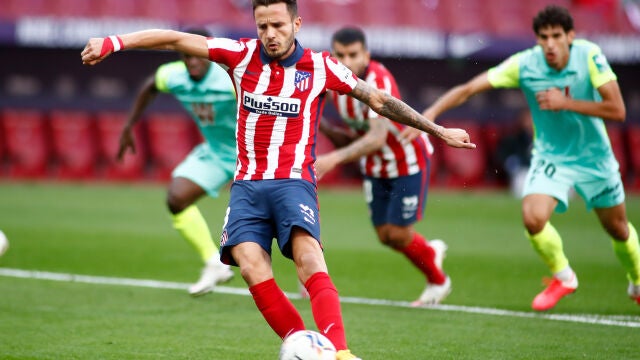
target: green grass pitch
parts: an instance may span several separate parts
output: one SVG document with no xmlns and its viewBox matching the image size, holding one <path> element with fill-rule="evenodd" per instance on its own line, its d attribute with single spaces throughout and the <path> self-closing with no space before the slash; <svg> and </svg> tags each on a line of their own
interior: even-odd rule
<svg viewBox="0 0 640 360">
<path fill-rule="evenodd" d="M 580 280 L 580 289 L 544 316 L 530 311 L 531 298 L 542 289 L 541 278 L 549 274 L 522 234 L 519 201 L 506 193 L 470 189 L 460 192 L 434 191 L 430 194 L 424 220 L 416 226 L 428 239 L 443 238 L 450 247 L 444 265 L 453 282 L 453 291 L 443 306 L 435 309 L 414 309 L 401 305 L 416 298 L 422 290 L 425 282 L 403 257 L 379 244 L 368 220 L 367 209 L 359 189 L 325 189 L 320 185 L 322 233 L 329 270 L 342 297 L 355 300 L 342 303 L 350 349 L 365 359 L 640 359 L 640 308 L 626 297 L 626 276 L 614 256 L 609 239 L 579 198 L 573 199 L 568 213 L 551 219 L 564 238 L 565 249 Z M 198 359 L 251 360 L 276 359 L 280 343 L 246 295 L 218 292 L 199 298 L 190 298 L 185 289 L 168 289 L 22 278 L 3 275 L 0 279 L 0 359 Z M 24 183 L 0 182 L 0 229 L 6 233 L 12 246 L 0 260 L 0 270 L 15 269 L 116 278 L 148 279 L 184 283 L 196 281 L 201 266 L 195 253 L 172 228 L 164 205 L 165 189 L 159 185 L 119 185 Z M 219 235 L 228 198 L 226 192 L 218 200 L 204 199 L 199 203 L 216 239 Z M 275 278 L 285 291 L 297 292 L 293 264 L 274 251 Z M 630 220 L 640 229 L 640 196 L 628 194 L 627 207 Z M 294 300 L 309 328 L 314 328 L 308 301 Z M 245 284 L 238 275 L 224 287 L 245 291 Z M 358 299 L 389 300 L 383 304 L 360 303 Z"/>
</svg>

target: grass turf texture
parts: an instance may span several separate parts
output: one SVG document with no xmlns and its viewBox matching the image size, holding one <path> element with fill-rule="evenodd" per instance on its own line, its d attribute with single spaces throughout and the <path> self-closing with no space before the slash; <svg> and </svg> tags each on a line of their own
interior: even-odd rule
<svg viewBox="0 0 640 360">
<path fill-rule="evenodd" d="M 0 277 L 0 359 L 276 359 L 280 341 L 263 320 L 250 297 L 215 293 L 193 300 L 183 291 Z M 91 275 L 187 282 L 196 281 L 201 267 L 197 256 L 172 228 L 164 204 L 165 188 L 148 185 L 29 184 L 1 183 L 0 188 L 0 227 L 7 235 L 12 246 L 0 260 L 0 267 Z M 526 318 L 423 309 L 350 304 L 342 304 L 351 349 L 364 359 L 529 359 L 640 358 L 637 348 L 640 329 Z M 450 247 L 444 264 L 453 281 L 453 291 L 445 304 L 485 307 L 530 313 L 531 298 L 542 289 L 540 279 L 548 273 L 522 234 L 519 201 L 506 193 L 473 191 L 457 193 L 431 192 L 425 218 L 416 228 L 429 238 L 443 238 Z M 341 295 L 405 301 L 414 300 L 425 286 L 422 277 L 403 257 L 377 243 L 360 190 L 328 190 L 320 188 L 323 239 L 330 272 Z M 640 322 L 640 309 L 626 297 L 626 278 L 612 251 L 610 242 L 593 214 L 585 211 L 581 199 L 574 199 L 568 213 L 551 219 L 564 238 L 566 252 L 580 279 L 580 289 L 560 303 L 550 314 L 618 315 Z M 228 197 L 226 192 L 218 200 L 204 199 L 199 204 L 216 238 L 220 231 Z M 274 267 L 278 283 L 287 291 L 295 292 L 297 288 L 293 265 L 274 250 Z M 640 229 L 640 197 L 628 195 L 627 206 L 630 219 Z M 315 328 L 307 300 L 293 300 L 310 328 Z M 227 286 L 247 288 L 238 275 Z"/>
</svg>

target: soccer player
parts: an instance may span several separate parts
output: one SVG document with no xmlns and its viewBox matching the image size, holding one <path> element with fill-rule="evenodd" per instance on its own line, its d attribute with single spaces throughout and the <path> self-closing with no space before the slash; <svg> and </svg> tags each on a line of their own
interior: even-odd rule
<svg viewBox="0 0 640 360">
<path fill-rule="evenodd" d="M 445 111 L 461 104 L 475 94 L 495 88 L 521 88 L 531 110 L 534 127 L 534 140 L 531 164 L 523 190 L 522 215 L 527 238 L 554 276 L 548 287 L 533 299 L 532 308 L 538 311 L 550 310 L 565 296 L 574 292 L 578 286 L 578 279 L 564 253 L 561 237 L 549 220 L 553 212 L 563 213 L 568 207 L 568 195 L 572 187 L 583 198 L 588 209 L 594 209 L 599 221 L 611 238 L 615 254 L 626 271 L 629 282 L 628 295 L 640 305 L 640 254 L 637 231 L 627 218 L 624 200 L 625 196 L 618 165 L 613 153 L 603 120 L 621 122 L 625 120 L 625 107 L 616 77 L 597 44 L 581 39 L 576 39 L 571 15 L 565 8 L 549 5 L 539 12 L 533 20 L 533 29 L 537 38 L 537 46 L 515 54 L 500 64 L 478 75 L 466 83 L 453 87 L 424 112 L 425 117 L 433 119 Z"/>
<path fill-rule="evenodd" d="M 220 189 L 233 179 L 236 157 L 235 132 L 237 103 L 234 89 L 229 77 L 221 67 L 203 58 L 182 54 L 180 60 L 162 65 L 143 85 L 137 96 L 127 122 L 121 134 L 118 156 L 121 161 L 127 150 L 135 151 L 135 144 L 132 130 L 146 108 L 159 93 L 170 93 L 178 99 L 196 123 L 205 141 L 194 148 L 186 158 L 173 170 L 166 201 L 174 227 L 195 249 L 204 263 L 200 279 L 187 290 L 193 296 L 199 296 L 212 291 L 217 283 L 228 281 L 234 276 L 229 266 L 220 261 L 219 253 L 206 222 L 195 203 L 205 194 L 214 198 L 218 197 Z M 210 36 L 206 30 L 193 28 L 186 32 L 203 36 Z"/>
<path fill-rule="evenodd" d="M 303 22 L 298 15 L 296 0 L 252 0 L 258 39 L 207 38 L 199 35 L 169 30 L 146 30 L 118 36 L 90 39 L 81 54 L 83 63 L 89 65 L 97 64 L 114 51 L 129 48 L 173 50 L 219 63 L 227 70 L 235 86 L 238 102 L 236 139 L 238 150 L 237 166 L 221 238 L 221 258 L 224 263 L 238 266 L 259 310 L 274 332 L 282 339 L 292 332 L 306 328 L 301 316 L 276 283 L 271 265 L 271 242 L 275 237 L 281 253 L 294 261 L 299 279 L 305 286 L 310 296 L 311 308 L 317 328 L 337 347 L 337 360 L 358 359 L 348 350 L 338 293 L 328 273 L 321 245 L 315 169 L 315 137 L 326 91 L 331 90 L 352 95 L 386 117 L 418 128 L 442 139 L 452 147 L 475 148 L 466 131 L 442 127 L 426 119 L 401 101 L 368 85 L 326 52 L 317 53 L 303 47 L 294 39 Z"/>
<path fill-rule="evenodd" d="M 405 141 L 401 135 L 406 126 L 386 119 L 352 97 L 331 91 L 331 98 L 343 122 L 347 124 L 351 132 L 346 134 L 340 127 L 330 125 L 325 119 L 320 124 L 320 129 L 339 148 L 329 153 L 319 155 L 315 163 L 318 179 L 339 164 L 360 160 L 360 168 L 364 178 L 363 186 L 372 224 L 375 228 L 379 241 L 404 255 L 426 278 L 427 286 L 413 306 L 439 304 L 451 291 L 451 281 L 442 269 L 442 261 L 447 245 L 441 240 L 428 241 L 414 229 L 413 224 L 422 217 L 428 189 L 430 157 L 434 149 L 423 132 L 411 141 Z M 367 47 L 365 34 L 359 28 L 345 27 L 334 33 L 331 41 L 332 55 L 371 86 L 400 99 L 400 93 L 394 77 L 381 63 L 371 59 Z M 341 147 L 343 140 L 350 138 L 351 142 Z"/>
</svg>

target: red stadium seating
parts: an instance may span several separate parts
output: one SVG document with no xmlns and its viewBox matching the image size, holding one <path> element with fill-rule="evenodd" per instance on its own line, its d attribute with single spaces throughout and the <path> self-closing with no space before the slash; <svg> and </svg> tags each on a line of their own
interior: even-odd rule
<svg viewBox="0 0 640 360">
<path fill-rule="evenodd" d="M 181 114 L 163 114 L 158 113 L 149 115 L 147 123 L 147 130 L 150 154 L 152 162 L 152 178 L 159 180 L 168 180 L 174 167 L 179 164 L 198 142 L 197 129 L 196 125 L 185 115 Z"/>
<path fill-rule="evenodd" d="M 2 111 L 0 119 L 3 130 L 6 140 L 6 148 L 8 159 L 8 176 L 18 178 L 37 178 L 46 176 L 50 157 L 50 150 L 48 122 L 43 112 L 32 110 L 6 109 Z"/>
<path fill-rule="evenodd" d="M 48 0 L 3 0 L 0 14 L 0 18 L 14 20 L 26 16 L 46 16 L 49 12 L 48 6 L 49 2 Z"/>
<path fill-rule="evenodd" d="M 401 7 L 397 7 L 395 11 L 399 13 L 398 17 L 403 24 L 407 26 L 415 27 L 434 30 L 439 30 L 443 28 L 443 22 L 442 7 L 437 0 L 428 1 L 412 0 L 405 0 Z M 391 2 L 390 3 L 395 4 L 395 2 Z"/>
<path fill-rule="evenodd" d="M 399 7 L 403 6 L 398 1 L 380 0 L 366 0 L 366 5 L 362 6 L 360 9 L 361 22 L 373 26 L 403 26 L 405 22 L 400 18 L 401 12 Z"/>
<path fill-rule="evenodd" d="M 101 1 L 90 2 L 91 4 L 102 17 L 125 18 L 135 18 L 143 16 L 142 15 L 141 1 L 122 0 L 99 0 Z"/>
<path fill-rule="evenodd" d="M 100 17 L 99 9 L 94 2 L 87 1 L 67 0 L 50 0 L 47 1 L 50 11 L 49 16 L 66 17 Z"/>
<path fill-rule="evenodd" d="M 101 170 L 101 176 L 108 180 L 138 180 L 144 178 L 144 173 L 148 158 L 146 142 L 144 138 L 144 122 L 139 123 L 134 127 L 135 155 L 128 151 L 121 162 L 117 160 L 117 154 L 119 147 L 119 139 L 122 131 L 127 120 L 127 114 L 123 112 L 100 112 L 96 114 L 98 137 L 98 146 L 100 155 L 103 161 L 104 166 Z"/>
<path fill-rule="evenodd" d="M 623 180 L 625 180 L 628 173 L 628 159 L 626 151 L 624 134 L 625 130 L 621 125 L 617 125 L 607 124 L 607 130 L 614 154 L 620 166 L 620 172 Z"/>
<path fill-rule="evenodd" d="M 525 1 L 501 0 L 491 0 L 490 6 L 486 6 L 488 30 L 497 35 L 506 37 L 513 36 L 533 36 L 531 25 L 532 18 L 528 15 Z"/>
<path fill-rule="evenodd" d="M 484 152 L 486 159 L 487 171 L 485 180 L 495 185 L 499 184 L 504 177 L 499 171 L 503 171 L 502 164 L 498 164 L 495 158 L 495 156 L 500 139 L 504 136 L 506 131 L 503 124 L 489 123 L 481 124 L 481 134 L 482 138 L 481 141 L 484 149 L 479 150 Z M 472 141 L 476 142 L 476 140 L 472 138 Z"/>
<path fill-rule="evenodd" d="M 636 123 L 627 126 L 626 131 L 626 141 L 628 146 L 629 162 L 630 167 L 632 175 L 631 182 L 632 187 L 637 191 L 640 191 L 640 124 Z"/>
<path fill-rule="evenodd" d="M 140 8 L 139 10 L 142 16 L 153 19 L 173 21 L 178 21 L 183 10 L 180 5 L 180 0 L 144 0 L 140 2 Z"/>
<path fill-rule="evenodd" d="M 194 24 L 225 24 L 228 26 L 238 28 L 247 28 L 251 29 L 255 24 L 252 13 L 251 3 L 248 1 L 244 8 L 230 0 L 219 0 L 215 1 L 209 0 L 182 0 L 179 2 L 181 7 L 179 20 L 185 23 Z"/>
<path fill-rule="evenodd" d="M 54 151 L 56 160 L 53 173 L 56 178 L 63 179 L 86 179 L 93 178 L 96 174 L 96 170 L 98 163 L 95 124 L 93 119 L 90 114 L 82 111 L 53 111 L 50 115 L 50 119 L 52 146 Z"/>
<path fill-rule="evenodd" d="M 441 123 L 448 127 L 456 127 L 465 129 L 469 134 L 473 141 L 477 146 L 475 150 L 453 148 L 444 144 L 439 140 L 433 141 L 440 143 L 440 164 L 443 180 L 443 185 L 450 187 L 468 187 L 481 185 L 485 177 L 487 166 L 486 150 L 483 139 L 480 125 L 471 121 L 459 120 L 445 120 Z"/>
<path fill-rule="evenodd" d="M 441 1 L 438 3 L 442 8 L 443 17 L 445 21 L 444 26 L 445 31 L 461 34 L 465 34 L 475 32 L 488 32 L 489 27 L 485 18 L 485 9 L 486 5 L 483 0 L 458 0 L 456 1 Z"/>
<path fill-rule="evenodd" d="M 326 25 L 338 27 L 357 24 L 360 25 L 367 25 L 360 22 L 361 13 L 367 6 L 366 1 L 360 0 L 338 1 L 340 0 L 307 0 L 299 5 L 301 16 L 310 23 Z"/>
</svg>

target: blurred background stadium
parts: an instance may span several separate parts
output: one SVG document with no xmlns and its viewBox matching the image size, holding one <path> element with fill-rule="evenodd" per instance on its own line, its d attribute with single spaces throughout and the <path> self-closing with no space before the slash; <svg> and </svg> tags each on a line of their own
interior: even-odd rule
<svg viewBox="0 0 640 360">
<path fill-rule="evenodd" d="M 79 53 L 88 38 L 149 28 L 180 28 L 189 25 L 204 25 L 215 35 L 234 38 L 255 36 L 250 0 L 3 0 L 0 14 L 0 180 L 38 179 L 130 181 L 165 181 L 173 167 L 199 139 L 196 130 L 173 97 L 167 96 L 155 102 L 146 115 L 146 121 L 137 128 L 140 145 L 136 156 L 129 156 L 122 165 L 114 160 L 119 135 L 128 110 L 141 83 L 161 63 L 177 58 L 176 54 L 168 52 L 137 52 L 111 58 L 94 69 L 81 66 Z M 405 101 L 421 111 L 445 90 L 496 64 L 514 52 L 531 46 L 535 40 L 531 28 L 531 19 L 545 4 L 554 3 L 568 7 L 574 16 L 578 36 L 593 40 L 601 46 L 618 76 L 627 107 L 628 118 L 624 124 L 608 124 L 611 139 L 628 189 L 634 193 L 640 190 L 640 2 L 631 0 L 559 0 L 553 1 L 473 0 L 299 0 L 299 9 L 304 25 L 299 37 L 303 45 L 318 50 L 328 49 L 330 31 L 344 25 L 358 25 L 365 29 L 373 56 L 384 63 L 397 78 Z M 466 105 L 444 115 L 442 121 L 466 127 L 479 147 L 477 152 L 466 152 L 447 148 L 436 142 L 437 152 L 432 182 L 435 187 L 485 186 L 504 187 L 507 183 L 504 171 L 495 159 L 497 141 L 515 128 L 517 115 L 526 105 L 520 91 L 502 90 L 479 95 Z M 353 183 L 357 178 L 355 167 L 347 166 L 322 181 L 329 184 Z M 327 139 L 320 139 L 321 152 L 331 147 Z M 325 114 L 332 118 L 332 110 L 329 104 Z"/>
</svg>

